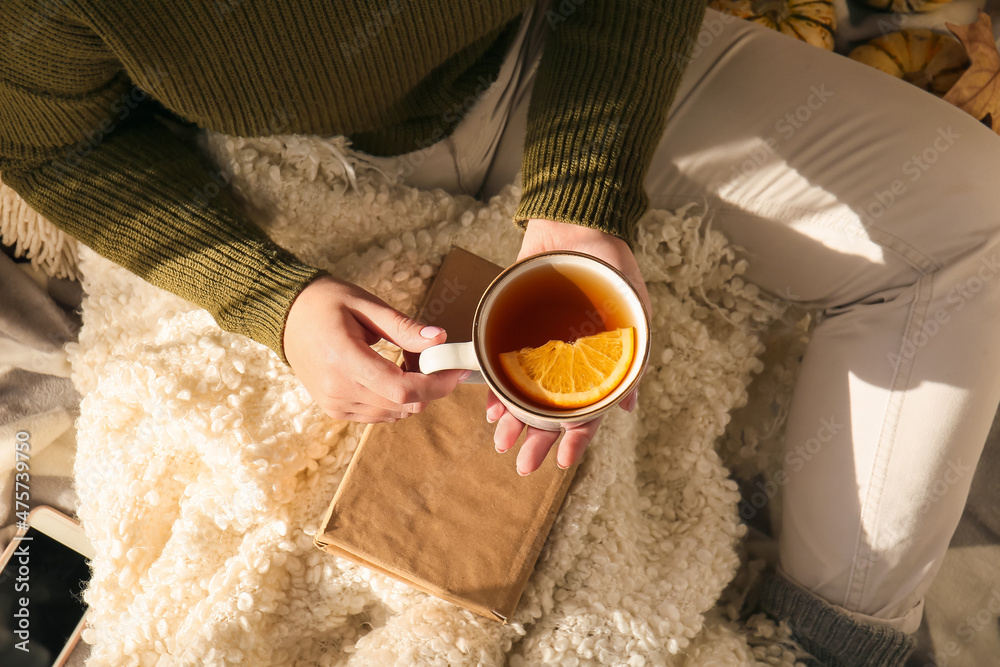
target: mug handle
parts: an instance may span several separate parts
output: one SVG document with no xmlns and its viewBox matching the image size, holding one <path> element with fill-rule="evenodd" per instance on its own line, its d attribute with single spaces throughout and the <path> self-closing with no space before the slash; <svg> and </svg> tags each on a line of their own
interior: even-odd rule
<svg viewBox="0 0 1000 667">
<path fill-rule="evenodd" d="M 433 346 L 420 353 L 419 360 L 419 369 L 421 373 L 428 374 L 443 370 L 454 369 L 462 369 L 474 371 L 465 382 L 481 384 L 486 383 L 480 371 L 479 361 L 476 355 L 474 343 L 470 342 L 446 343 Z"/>
</svg>

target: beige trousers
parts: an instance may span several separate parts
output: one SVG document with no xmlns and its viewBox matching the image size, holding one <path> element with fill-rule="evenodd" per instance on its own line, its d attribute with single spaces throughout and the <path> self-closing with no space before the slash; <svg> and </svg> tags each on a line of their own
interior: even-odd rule
<svg viewBox="0 0 1000 667">
<path fill-rule="evenodd" d="M 673 208 L 692 201 L 707 202 L 714 225 L 746 252 L 749 279 L 781 298 L 815 309 L 819 319 L 805 356 L 789 414 L 784 471 L 768 479 L 768 488 L 781 491 L 780 568 L 787 578 L 857 617 L 913 633 L 920 623 L 922 600 L 960 519 L 972 476 L 1000 398 L 1000 171 L 1000 138 L 960 110 L 908 84 L 850 60 L 749 23 L 709 10 L 689 62 L 676 60 L 685 73 L 646 181 L 653 208 Z M 533 76 L 548 27 L 537 6 L 499 75 L 451 137 L 427 149 L 392 159 L 405 160 L 410 184 L 488 197 L 518 178 Z"/>
</svg>

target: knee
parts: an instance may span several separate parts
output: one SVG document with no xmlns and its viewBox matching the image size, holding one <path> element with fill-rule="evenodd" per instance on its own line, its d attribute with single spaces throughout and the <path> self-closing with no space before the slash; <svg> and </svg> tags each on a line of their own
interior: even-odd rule
<svg viewBox="0 0 1000 667">
<path fill-rule="evenodd" d="M 743 33 L 748 32 L 754 24 L 743 20 L 731 14 L 726 13 L 707 7 L 700 29 L 687 48 L 686 53 L 673 55 L 676 64 L 682 72 L 687 70 L 691 62 L 705 57 L 705 62 L 711 62 Z"/>
</svg>

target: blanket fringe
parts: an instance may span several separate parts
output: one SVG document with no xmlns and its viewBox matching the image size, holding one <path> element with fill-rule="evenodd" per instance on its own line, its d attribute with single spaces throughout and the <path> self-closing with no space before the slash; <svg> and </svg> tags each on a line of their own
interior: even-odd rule
<svg viewBox="0 0 1000 667">
<path fill-rule="evenodd" d="M 39 268 L 51 277 L 75 280 L 79 279 L 78 262 L 78 242 L 54 225 L 34 209 L 11 188 L 0 181 L 0 241 L 13 248 L 16 257 L 27 257 L 33 265 Z"/>
</svg>

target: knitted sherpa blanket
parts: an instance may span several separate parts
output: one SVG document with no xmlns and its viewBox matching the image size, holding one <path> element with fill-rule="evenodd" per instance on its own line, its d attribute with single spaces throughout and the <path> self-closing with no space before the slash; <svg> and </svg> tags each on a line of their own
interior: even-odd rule
<svg viewBox="0 0 1000 667">
<path fill-rule="evenodd" d="M 85 598 L 92 608 L 89 665 L 703 665 L 792 664 L 794 657 L 779 628 L 760 618 L 738 620 L 740 545 L 745 531 L 736 512 L 739 493 L 719 451 L 753 450 L 766 424 L 725 432 L 732 411 L 748 402 L 747 385 L 762 368 L 760 334 L 782 314 L 782 306 L 739 277 L 746 265 L 694 205 L 675 211 L 649 211 L 634 250 L 652 296 L 652 354 L 635 413 L 611 412 L 588 450 L 518 607 L 507 625 L 487 620 L 314 547 L 312 538 L 358 444 L 363 425 L 331 420 L 319 411 L 293 373 L 268 348 L 219 329 L 210 315 L 82 248 L 79 259 L 86 293 L 80 342 L 70 349 L 74 381 L 83 396 L 75 472 L 83 524 L 98 552 Z M 293 136 L 246 139 L 206 134 L 201 147 L 230 176 L 248 217 L 304 260 L 364 287 L 404 312 L 414 314 L 442 258 L 454 244 L 502 265 L 514 261 L 522 235 L 510 221 L 519 195 L 514 185 L 489 202 L 400 186 L 397 174 L 376 170 L 340 138 Z"/>
</svg>

